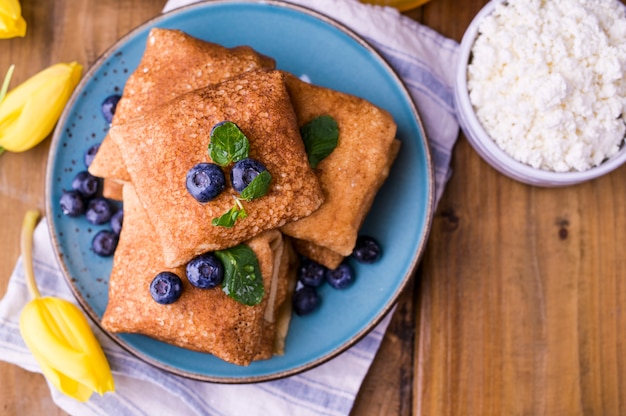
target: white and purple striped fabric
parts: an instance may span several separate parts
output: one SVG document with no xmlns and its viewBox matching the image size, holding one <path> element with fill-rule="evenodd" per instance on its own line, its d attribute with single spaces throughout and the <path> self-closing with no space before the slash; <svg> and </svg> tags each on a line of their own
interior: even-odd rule
<svg viewBox="0 0 626 416">
<path fill-rule="evenodd" d="M 85 404 L 66 397 L 51 388 L 52 397 L 60 408 L 72 415 L 266 415 L 348 415 L 362 382 L 380 345 L 389 321 L 389 316 L 357 344 L 334 359 L 305 373 L 274 381 L 241 385 L 229 385 L 200 382 L 179 377 L 153 367 L 130 355 L 94 326 L 94 330 L 109 359 L 115 378 L 116 392 L 102 397 L 95 395 Z M 455 114 L 453 95 L 453 69 L 456 65 L 458 44 L 403 16 L 394 9 L 365 5 L 353 0 L 290 0 L 336 19 L 362 36 L 387 59 L 404 81 L 416 103 L 428 137 L 435 166 L 436 198 L 438 202 L 450 173 L 449 161 L 459 129 Z M 29 299 L 20 258 L 16 265 L 5 296 L 0 302 L 0 359 L 34 372 L 41 372 L 21 339 L 18 324 L 20 311 Z M 34 238 L 35 271 L 42 294 L 74 300 L 54 257 L 45 219 L 37 227 Z M 189 4 L 194 0 L 170 0 L 163 11 Z"/>
</svg>

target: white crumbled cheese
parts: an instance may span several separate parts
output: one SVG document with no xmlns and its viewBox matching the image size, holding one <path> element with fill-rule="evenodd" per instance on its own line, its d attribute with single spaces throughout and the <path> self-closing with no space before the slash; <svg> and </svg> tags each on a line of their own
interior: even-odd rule
<svg viewBox="0 0 626 416">
<path fill-rule="evenodd" d="M 536 168 L 560 172 L 586 170 L 598 165 L 617 152 L 624 142 L 626 113 L 626 25 L 625 8 L 618 0 L 509 0 L 496 6 L 493 13 L 480 24 L 467 74 L 470 99 L 479 120 L 487 132 L 502 149 L 516 160 Z"/>
</svg>

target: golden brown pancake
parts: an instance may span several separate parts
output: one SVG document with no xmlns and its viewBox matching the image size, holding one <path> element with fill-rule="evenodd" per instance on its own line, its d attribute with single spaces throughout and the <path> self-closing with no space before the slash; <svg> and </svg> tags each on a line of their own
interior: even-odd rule
<svg viewBox="0 0 626 416">
<path fill-rule="evenodd" d="M 261 304 L 254 306 L 246 306 L 227 296 L 220 288 L 200 289 L 191 285 L 186 277 L 184 267 L 168 268 L 161 260 L 161 246 L 153 237 L 154 231 L 132 185 L 128 184 L 124 186 L 125 221 L 115 255 L 109 283 L 109 301 L 101 322 L 105 329 L 112 332 L 140 333 L 181 347 L 212 354 L 233 364 L 248 365 L 252 360 L 270 358 L 274 352 L 282 354 L 282 348 L 275 349 L 275 345 L 284 345 L 284 329 L 288 324 L 289 317 L 282 314 L 283 307 L 290 307 L 290 291 L 294 284 L 293 252 L 289 244 L 278 231 L 274 230 L 262 234 L 246 243 L 256 253 L 266 292 Z M 164 305 L 155 302 L 150 295 L 149 285 L 155 275 L 163 271 L 175 272 L 183 281 L 183 292 L 180 298 L 172 304 Z"/>
<path fill-rule="evenodd" d="M 165 264 L 172 267 L 184 264 L 193 257 L 204 252 L 222 249 L 250 239 L 264 231 L 279 227 L 289 222 L 308 216 L 322 204 L 323 196 L 318 179 L 309 165 L 289 96 L 284 84 L 284 74 L 279 71 L 251 71 L 213 86 L 187 93 L 139 117 L 110 129 L 110 137 L 119 146 L 132 182 L 162 245 Z M 230 186 L 213 200 L 203 204 L 195 200 L 185 187 L 185 175 L 195 164 L 212 161 L 207 151 L 211 128 L 226 119 L 238 125 L 250 141 L 250 157 L 259 160 L 266 166 L 272 177 L 268 193 L 262 197 L 243 204 L 248 217 L 239 220 L 230 228 L 212 225 L 211 221 L 232 209 L 237 194 Z"/>
<path fill-rule="evenodd" d="M 136 70 L 129 77 L 124 88 L 123 94 L 117 106 L 112 125 L 120 124 L 149 111 L 153 108 L 189 91 L 219 82 L 247 71 L 264 68 L 273 69 L 276 62 L 271 58 L 259 54 L 248 46 L 229 48 L 195 38 L 179 30 L 152 28 L 149 34 L 144 54 Z M 102 142 L 98 152 L 89 169 L 93 175 L 107 179 L 129 180 L 128 175 L 118 148 L 107 135 Z M 111 184 L 109 190 L 119 198 L 120 185 Z M 117 186 L 117 191 L 112 190 Z"/>
<path fill-rule="evenodd" d="M 331 269 L 335 269 L 341 264 L 345 257 L 345 256 L 325 247 L 315 244 L 305 240 L 292 239 L 294 250 L 303 256 L 313 260 Z"/>
<path fill-rule="evenodd" d="M 282 232 L 298 240 L 296 247 L 300 249 L 301 254 L 305 255 L 333 269 L 341 262 L 340 257 L 350 255 L 354 247 L 359 229 L 373 202 L 375 195 L 389 174 L 390 168 L 399 150 L 400 143 L 396 138 L 396 124 L 390 114 L 365 100 L 355 96 L 306 83 L 291 75 L 287 75 L 286 83 L 300 127 L 319 115 L 330 115 L 337 121 L 339 128 L 338 145 L 331 154 L 317 165 L 315 172 L 320 181 L 326 202 L 310 216 L 280 227 Z"/>
<path fill-rule="evenodd" d="M 140 333 L 181 347 L 209 353 L 234 364 L 243 365 L 284 352 L 291 311 L 297 259 L 292 243 L 298 252 L 333 269 L 353 250 L 358 232 L 378 190 L 386 178 L 400 147 L 393 118 L 385 111 L 360 98 L 303 82 L 288 73 L 258 68 L 274 68 L 274 61 L 246 47 L 228 49 L 196 39 L 178 31 L 154 29 L 150 34 L 144 58 L 126 86 L 109 133 L 102 144 L 90 172 L 106 178 L 104 192 L 107 197 L 124 200 L 125 220 L 110 279 L 109 302 L 102 321 L 105 330 Z M 185 190 L 185 174 L 196 163 L 212 161 L 207 151 L 212 126 L 224 120 L 234 121 L 250 140 L 250 156 L 264 162 L 273 178 L 267 196 L 243 204 L 248 215 L 231 229 L 211 225 L 211 220 L 231 209 L 238 194 L 230 187 L 213 201 L 201 204 Z M 195 255 L 236 245 L 245 240 L 258 257 L 266 293 L 262 303 L 250 308 L 226 296 L 221 289 L 204 290 L 193 287 L 185 277 L 184 265 Z M 339 123 L 339 146 L 314 170 L 310 168 L 298 128 L 319 115 L 330 115 Z M 151 298 L 148 285 L 158 271 L 174 271 L 183 280 L 184 292 L 180 299 L 171 305 L 160 305 Z"/>
<path fill-rule="evenodd" d="M 123 201 L 123 182 L 115 179 L 111 179 L 105 178 L 103 181 L 102 191 L 102 195 L 107 198 L 118 201 Z"/>
</svg>

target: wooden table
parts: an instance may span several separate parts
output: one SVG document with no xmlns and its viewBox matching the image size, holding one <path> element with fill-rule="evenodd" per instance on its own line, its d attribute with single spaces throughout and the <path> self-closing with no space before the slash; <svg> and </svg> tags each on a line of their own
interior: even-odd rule
<svg viewBox="0 0 626 416">
<path fill-rule="evenodd" d="M 621 333 L 626 323 L 622 308 L 626 301 L 626 167 L 584 185 L 549 190 L 524 185 L 503 177 L 481 160 L 461 134 L 452 161 L 453 174 L 435 216 L 428 246 L 413 282 L 402 297 L 380 351 L 356 401 L 353 415 L 617 415 L 626 413 L 626 340 Z M 52 63 L 76 60 L 89 67 L 103 51 L 129 30 L 159 13 L 166 0 L 60 0 L 45 2 L 23 0 L 23 14 L 29 25 L 27 38 L 0 41 L 0 73 L 12 63 L 17 65 L 13 86 Z M 0 159 L 0 296 L 4 295 L 9 277 L 17 257 L 20 226 L 25 210 L 35 207 L 44 210 L 44 177 L 49 138 L 36 148 L 23 154 L 3 154 Z M 0 415 L 64 414 L 54 406 L 43 377 L 0 361 Z M 428 4 L 405 14 L 458 41 L 470 21 L 487 0 L 433 0 Z"/>
</svg>

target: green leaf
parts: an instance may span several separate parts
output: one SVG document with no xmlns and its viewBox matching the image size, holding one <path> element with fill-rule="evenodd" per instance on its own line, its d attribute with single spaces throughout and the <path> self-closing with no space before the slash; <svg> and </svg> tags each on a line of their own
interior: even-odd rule
<svg viewBox="0 0 626 416">
<path fill-rule="evenodd" d="M 237 203 L 228 211 L 219 217 L 212 219 L 212 226 L 221 226 L 229 228 L 232 228 L 238 219 L 243 219 L 247 217 L 247 213 L 241 204 Z"/>
<path fill-rule="evenodd" d="M 322 115 L 308 122 L 300 128 L 300 133 L 304 142 L 310 165 L 312 168 L 316 168 L 319 162 L 331 154 L 337 145 L 339 136 L 339 130 L 338 125 L 335 119 L 328 115 Z"/>
<path fill-rule="evenodd" d="M 249 152 L 249 142 L 247 138 L 234 122 L 227 121 L 219 123 L 212 129 L 208 151 L 213 162 L 221 166 L 226 166 L 232 163 L 247 157 Z"/>
<path fill-rule="evenodd" d="M 257 198 L 261 197 L 267 194 L 272 177 L 270 173 L 266 170 L 257 175 L 240 194 L 242 199 L 246 201 L 250 201 Z"/>
<path fill-rule="evenodd" d="M 222 289 L 228 296 L 245 305 L 252 306 L 259 304 L 262 300 L 265 293 L 262 276 L 256 255 L 248 246 L 244 244 L 239 245 L 228 249 L 216 251 L 215 254 L 222 262 L 224 266 L 224 279 L 222 283 Z"/>
</svg>

